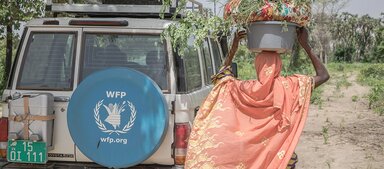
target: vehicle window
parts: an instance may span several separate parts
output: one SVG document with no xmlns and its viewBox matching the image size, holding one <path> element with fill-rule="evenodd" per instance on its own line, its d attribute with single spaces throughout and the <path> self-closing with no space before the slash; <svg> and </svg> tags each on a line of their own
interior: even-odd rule
<svg viewBox="0 0 384 169">
<path fill-rule="evenodd" d="M 212 53 L 215 65 L 215 72 L 217 73 L 219 70 L 222 62 L 221 60 L 220 53 L 220 49 L 218 45 L 217 41 L 211 38 L 210 40 L 212 48 Z"/>
<path fill-rule="evenodd" d="M 82 69 L 80 77 L 80 81 L 92 73 L 104 69 L 112 67 L 125 67 L 137 70 L 146 74 L 158 84 L 160 88 L 164 90 L 168 89 L 168 72 L 166 48 L 159 35 L 122 34 L 88 33 L 85 36 Z"/>
<path fill-rule="evenodd" d="M 203 54 L 203 58 L 205 74 L 205 80 L 207 84 L 211 84 L 211 76 L 214 74 L 213 69 L 212 61 L 209 49 L 209 46 L 207 41 L 204 41 L 203 44 L 202 50 Z"/>
<path fill-rule="evenodd" d="M 202 87 L 202 83 L 201 74 L 199 58 L 198 51 L 194 48 L 193 43 L 193 39 L 191 38 L 188 42 L 188 49 L 186 49 L 186 50 L 183 57 L 184 61 L 184 69 L 186 81 L 186 87 L 187 91 L 192 91 Z"/>
<path fill-rule="evenodd" d="M 48 90 L 72 90 L 73 74 L 73 59 L 75 48 L 76 37 L 75 33 L 36 33 L 31 33 L 26 49 L 25 55 L 24 55 L 17 85 L 17 89 L 27 89 L 31 90 L 35 89 L 37 90 L 41 89 Z"/>
</svg>

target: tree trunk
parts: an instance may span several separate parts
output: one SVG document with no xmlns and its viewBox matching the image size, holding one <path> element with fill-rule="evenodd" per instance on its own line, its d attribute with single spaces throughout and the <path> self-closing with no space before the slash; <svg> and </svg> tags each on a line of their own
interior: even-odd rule
<svg viewBox="0 0 384 169">
<path fill-rule="evenodd" d="M 3 78 L 4 82 L 8 77 L 9 76 L 12 63 L 12 59 L 13 39 L 13 34 L 12 25 L 8 25 L 6 31 L 7 29 L 6 40 L 6 50 L 5 67 L 5 73 Z"/>
<path fill-rule="evenodd" d="M 323 57 L 324 53 L 324 48 L 322 47 L 322 43 L 321 45 L 318 57 L 323 64 L 324 62 L 324 55 Z"/>
</svg>

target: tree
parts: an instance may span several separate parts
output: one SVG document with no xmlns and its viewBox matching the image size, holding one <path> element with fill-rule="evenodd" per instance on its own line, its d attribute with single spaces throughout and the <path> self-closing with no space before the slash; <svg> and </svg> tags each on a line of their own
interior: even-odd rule
<svg viewBox="0 0 384 169">
<path fill-rule="evenodd" d="M 380 32 L 377 32 L 376 28 L 383 27 L 380 25 L 380 21 L 379 19 L 375 19 L 367 15 L 363 15 L 365 16 L 360 17 L 358 21 L 358 29 L 357 31 L 358 33 L 356 37 L 357 39 L 356 41 L 358 45 L 357 52 L 356 56 L 357 56 L 356 60 L 361 61 L 369 61 L 369 57 L 370 51 L 372 51 L 375 45 L 375 39 L 376 35 L 375 34 Z"/>
<path fill-rule="evenodd" d="M 355 52 L 357 47 L 356 44 L 356 37 L 357 31 L 356 33 L 358 22 L 358 17 L 357 15 L 353 15 L 349 13 L 343 13 L 340 15 L 336 15 L 333 23 L 330 24 L 330 32 L 333 38 L 332 41 L 332 48 L 334 52 L 334 60 L 337 61 L 343 61 L 352 62 L 354 57 Z"/>
<path fill-rule="evenodd" d="M 372 54 L 372 58 L 370 58 L 370 61 L 373 62 L 384 63 L 384 26 L 381 26 L 380 28 L 376 30 L 377 34 L 376 40 L 376 44 L 373 50 Z"/>
<path fill-rule="evenodd" d="M 12 59 L 12 55 L 13 41 L 14 34 L 13 30 L 19 30 L 21 22 L 29 20 L 36 17 L 42 16 L 44 8 L 44 4 L 43 0 L 0 0 L 0 39 L 6 38 L 6 46 L 5 69 L 5 78 L 8 77 L 10 71 Z"/>
<path fill-rule="evenodd" d="M 330 30 L 333 38 L 332 41 L 335 58 L 333 58 L 337 61 L 346 61 L 350 62 L 357 61 L 363 61 L 367 62 L 372 61 L 372 51 L 379 43 L 376 42 L 380 41 L 380 28 L 384 26 L 380 23 L 380 19 L 376 19 L 366 15 L 360 17 L 356 15 L 354 15 L 347 13 L 343 13 L 335 17 L 335 21 L 330 25 Z"/>
<path fill-rule="evenodd" d="M 330 23 L 333 23 L 336 15 L 346 4 L 348 0 L 315 0 L 313 6 L 313 10 L 314 14 L 313 17 L 312 32 L 312 39 L 317 53 L 323 63 L 327 63 L 328 61 L 328 57 L 330 53 L 331 35 L 329 30 L 330 28 Z"/>
</svg>

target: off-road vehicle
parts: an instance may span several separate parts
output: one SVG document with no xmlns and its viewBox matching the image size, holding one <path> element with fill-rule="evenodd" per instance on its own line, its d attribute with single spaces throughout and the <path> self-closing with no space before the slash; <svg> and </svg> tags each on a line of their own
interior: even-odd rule
<svg viewBox="0 0 384 169">
<path fill-rule="evenodd" d="M 217 39 L 207 37 L 202 46 L 198 50 L 192 46 L 193 38 L 192 36 L 185 56 L 180 56 L 172 49 L 176 44 L 171 44 L 168 38 L 162 39 L 160 35 L 168 25 L 176 21 L 158 18 L 161 5 L 155 0 L 152 5 L 60 4 L 47 4 L 54 17 L 66 13 L 77 17 L 58 17 L 34 19 L 26 24 L 12 68 L 7 87 L 2 94 L 3 109 L 0 125 L 0 149 L 4 167 L 25 166 L 32 168 L 36 165 L 55 166 L 75 165 L 88 166 L 97 163 L 110 168 L 121 168 L 139 165 L 146 167 L 182 167 L 185 160 L 187 141 L 193 120 L 200 105 L 212 87 L 210 76 L 217 73 L 226 50 Z M 165 13 L 166 18 L 170 16 L 177 6 L 176 1 Z M 190 4 L 199 11 L 203 8 L 201 3 L 190 0 Z"/>
</svg>

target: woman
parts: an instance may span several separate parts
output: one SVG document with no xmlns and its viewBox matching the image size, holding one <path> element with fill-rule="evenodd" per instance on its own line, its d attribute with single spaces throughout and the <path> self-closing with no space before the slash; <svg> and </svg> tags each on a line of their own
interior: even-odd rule
<svg viewBox="0 0 384 169">
<path fill-rule="evenodd" d="M 189 169 L 206 168 L 233 169 L 240 168 L 260 169 L 269 168 L 286 168 L 297 144 L 307 116 L 311 91 L 315 87 L 320 85 L 329 79 L 329 75 L 326 69 L 313 52 L 308 42 L 308 31 L 302 28 L 297 30 L 299 43 L 306 51 L 316 71 L 316 76 L 294 75 L 287 77 L 280 76 L 282 63 L 279 54 L 274 52 L 262 52 L 256 56 L 254 63 L 258 79 L 254 80 L 241 81 L 234 78 L 231 73 L 229 65 L 237 49 L 239 40 L 244 37 L 245 33 L 241 32 L 236 35 L 223 69 L 213 78 L 215 85 L 210 94 L 202 105 L 199 113 L 196 117 L 190 137 L 185 168 Z"/>
</svg>

